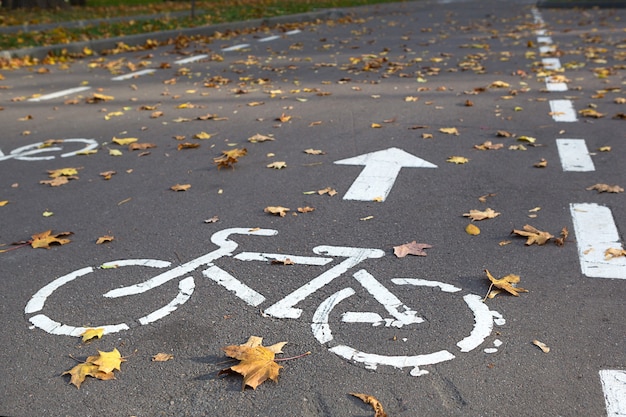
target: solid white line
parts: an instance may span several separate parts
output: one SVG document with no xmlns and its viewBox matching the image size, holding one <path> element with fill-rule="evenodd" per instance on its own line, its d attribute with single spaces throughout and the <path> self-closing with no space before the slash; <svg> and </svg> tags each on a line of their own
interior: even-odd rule
<svg viewBox="0 0 626 417">
<path fill-rule="evenodd" d="M 582 273 L 588 277 L 603 278 L 626 279 L 626 257 L 623 256 L 609 259 L 605 259 L 605 251 L 610 248 L 623 249 L 615 223 L 610 208 L 591 203 L 582 203 L 580 204 L 570 204 L 570 208 L 577 242 Z"/>
<path fill-rule="evenodd" d="M 553 119 L 558 122 L 573 122 L 577 121 L 577 117 L 571 100 L 550 100 L 549 102 Z"/>
<path fill-rule="evenodd" d="M 206 54 L 202 54 L 200 55 L 192 56 L 190 57 L 181 59 L 174 61 L 174 63 L 179 65 L 198 61 L 206 58 L 209 56 Z"/>
<path fill-rule="evenodd" d="M 222 49 L 223 52 L 235 51 L 240 50 L 246 48 L 250 46 L 250 44 L 242 43 L 244 44 L 239 44 L 235 45 L 225 48 Z"/>
<path fill-rule="evenodd" d="M 600 370 L 599 372 L 603 389 L 608 417 L 626 417 L 626 370 Z"/>
<path fill-rule="evenodd" d="M 557 147 L 561 161 L 563 171 L 569 171 L 584 172 L 595 171 L 595 167 L 590 155 L 584 139 L 557 139 L 556 141 Z"/>
<path fill-rule="evenodd" d="M 43 101 L 52 99 L 65 96 L 79 92 L 85 91 L 90 89 L 92 87 L 86 86 L 81 87 L 77 87 L 64 90 L 36 97 L 28 99 L 28 101 L 35 102 Z"/>
<path fill-rule="evenodd" d="M 559 59 L 558 58 L 546 57 L 547 58 L 542 58 L 542 63 L 544 68 L 549 69 L 560 69 L 561 67 L 561 63 Z"/>
<path fill-rule="evenodd" d="M 144 75 L 150 74 L 156 72 L 156 70 L 154 69 L 146 69 L 138 71 L 137 71 L 126 74 L 111 78 L 111 81 L 121 81 L 130 79 Z"/>
</svg>

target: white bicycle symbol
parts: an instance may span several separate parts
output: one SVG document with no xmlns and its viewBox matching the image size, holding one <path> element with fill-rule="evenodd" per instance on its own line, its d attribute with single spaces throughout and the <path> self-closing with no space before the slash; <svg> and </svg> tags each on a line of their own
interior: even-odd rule
<svg viewBox="0 0 626 417">
<path fill-rule="evenodd" d="M 266 236 L 277 235 L 277 230 L 263 229 L 230 228 L 213 233 L 211 240 L 218 248 L 202 256 L 168 270 L 140 283 L 108 291 L 103 296 L 109 298 L 117 298 L 140 294 L 162 285 L 174 279 L 179 279 L 177 294 L 171 301 L 147 315 L 122 323 L 90 326 L 104 329 L 105 335 L 129 329 L 131 325 L 145 325 L 159 320 L 173 312 L 190 299 L 195 289 L 194 278 L 186 275 L 202 267 L 202 275 L 220 285 L 251 306 L 260 306 L 267 298 L 213 263 L 219 258 L 228 257 L 243 261 L 280 261 L 291 260 L 294 264 L 323 266 L 333 261 L 333 257 L 343 257 L 344 259 L 264 310 L 265 315 L 277 318 L 298 319 L 304 310 L 294 307 L 299 303 L 364 260 L 383 257 L 385 253 L 381 249 L 358 248 L 338 246 L 317 246 L 312 251 L 319 256 L 314 257 L 256 252 L 242 252 L 232 255 L 239 244 L 229 239 L 232 234 Z M 343 344 L 330 345 L 334 338 L 329 319 L 332 311 L 342 302 L 357 292 L 349 286 L 333 294 L 324 300 L 313 314 L 311 326 L 314 337 L 332 352 L 345 359 L 361 363 L 371 370 L 380 365 L 387 365 L 399 368 L 412 367 L 410 375 L 417 376 L 427 374 L 420 366 L 435 364 L 453 359 L 455 355 L 447 350 L 438 350 L 430 353 L 414 355 L 388 355 L 365 352 Z M 384 317 L 377 313 L 346 311 L 341 316 L 341 322 L 349 324 L 357 323 L 398 328 L 423 323 L 424 319 L 402 301 L 366 270 L 360 269 L 351 276 L 362 286 L 387 313 L 389 317 Z M 79 278 L 94 272 L 94 267 L 85 267 L 58 278 L 36 292 L 26 305 L 25 310 L 26 315 L 36 314 L 28 319 L 34 326 L 54 335 L 80 336 L 87 328 L 60 323 L 41 313 L 49 297 L 61 287 Z M 468 336 L 456 343 L 461 352 L 469 352 L 481 345 L 492 332 L 494 323 L 502 326 L 505 321 L 500 313 L 489 309 L 478 295 L 466 294 L 462 298 L 474 317 L 474 323 Z M 409 278 L 395 278 L 390 281 L 396 285 L 426 287 L 446 293 L 460 293 L 462 289 L 442 282 Z M 151 259 L 133 259 L 107 262 L 99 267 L 104 269 L 135 265 L 160 268 L 170 267 L 170 262 Z"/>
<path fill-rule="evenodd" d="M 78 143 L 82 143 L 85 145 L 77 150 L 63 153 L 59 156 L 63 158 L 76 155 L 82 152 L 86 152 L 98 148 L 98 143 L 95 139 L 75 138 L 68 139 L 60 139 L 52 142 L 52 145 L 48 146 L 47 142 L 39 142 L 19 147 L 13 150 L 8 154 L 4 154 L 0 149 L 0 161 L 11 159 L 29 161 L 50 160 L 55 158 L 55 155 L 35 156 L 42 153 L 63 152 L 63 144 L 69 143 L 71 144 Z"/>
</svg>

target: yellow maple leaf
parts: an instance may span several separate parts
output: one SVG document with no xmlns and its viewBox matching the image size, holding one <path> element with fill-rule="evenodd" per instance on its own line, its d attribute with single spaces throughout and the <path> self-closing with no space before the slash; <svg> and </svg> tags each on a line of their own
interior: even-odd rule
<svg viewBox="0 0 626 417">
<path fill-rule="evenodd" d="M 126 361 L 121 355 L 119 351 L 115 347 L 111 352 L 98 351 L 99 355 L 95 355 L 88 357 L 86 362 L 91 363 L 98 366 L 98 371 L 106 373 L 110 373 L 116 370 L 120 370 L 121 363 Z"/>
<path fill-rule="evenodd" d="M 485 273 L 487 274 L 487 278 L 490 280 L 491 284 L 489 288 L 488 293 L 490 293 L 492 287 L 494 286 L 511 294 L 518 297 L 520 292 L 529 292 L 525 289 L 515 285 L 520 281 L 520 277 L 518 275 L 510 274 L 502 278 L 498 279 L 492 276 L 492 274 L 485 268 Z"/>
<path fill-rule="evenodd" d="M 138 141 L 138 138 L 134 137 L 124 138 L 119 138 L 113 137 L 112 142 L 122 146 L 126 146 L 136 142 Z"/>
<path fill-rule="evenodd" d="M 49 170 L 47 171 L 50 178 L 57 178 L 61 176 L 71 177 L 77 175 L 80 168 L 73 168 L 70 167 L 66 168 L 62 168 L 54 170 Z"/>
<path fill-rule="evenodd" d="M 527 237 L 526 245 L 531 245 L 535 243 L 538 245 L 543 245 L 553 237 L 555 237 L 548 232 L 542 231 L 528 224 L 523 227 L 523 230 L 514 229 L 511 233 L 526 237 Z"/>
<path fill-rule="evenodd" d="M 49 249 L 49 245 L 54 244 L 64 245 L 65 244 L 70 243 L 70 239 L 61 238 L 61 236 L 67 236 L 73 234 L 72 232 L 64 232 L 57 234 L 53 235 L 51 230 L 50 230 L 30 236 L 32 239 L 30 242 L 31 247 L 36 248 L 44 248 Z"/>
<path fill-rule="evenodd" d="M 67 374 L 71 375 L 70 383 L 74 385 L 79 389 L 81 385 L 85 380 L 87 376 L 94 376 L 98 371 L 98 366 L 91 363 L 80 363 L 68 371 L 65 372 L 61 375 L 65 375 Z"/>
<path fill-rule="evenodd" d="M 279 371 L 282 367 L 275 362 L 275 353 L 282 353 L 281 348 L 287 342 L 282 342 L 268 347 L 262 346 L 262 337 L 251 336 L 245 344 L 241 345 L 231 345 L 224 348 L 223 349 L 227 356 L 240 360 L 240 363 L 224 370 L 220 371 L 221 374 L 230 370 L 243 375 L 242 391 L 246 385 L 256 389 L 256 387 L 268 379 L 278 382 Z"/>
<path fill-rule="evenodd" d="M 100 338 L 103 336 L 104 332 L 104 328 L 89 328 L 86 330 L 81 334 L 83 343 L 94 338 Z"/>
<path fill-rule="evenodd" d="M 100 237 L 99 237 L 96 242 L 96 244 L 101 244 L 113 241 L 114 240 L 114 236 L 109 235 L 105 235 Z"/>
<path fill-rule="evenodd" d="M 469 160 L 470 159 L 460 156 L 451 156 L 445 161 L 448 162 L 458 164 L 464 164 L 468 162 Z"/>
</svg>

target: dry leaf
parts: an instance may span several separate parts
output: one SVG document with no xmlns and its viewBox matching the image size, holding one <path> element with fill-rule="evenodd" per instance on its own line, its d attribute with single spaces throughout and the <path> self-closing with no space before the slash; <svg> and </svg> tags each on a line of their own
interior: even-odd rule
<svg viewBox="0 0 626 417">
<path fill-rule="evenodd" d="M 279 206 L 269 206 L 264 209 L 264 212 L 284 217 L 289 210 L 290 212 L 290 209 L 285 207 Z"/>
<path fill-rule="evenodd" d="M 550 348 L 544 343 L 537 340 L 533 340 L 533 344 L 541 349 L 544 353 L 548 353 L 550 352 Z"/>
<path fill-rule="evenodd" d="M 518 137 L 517 140 L 520 141 L 524 142 L 531 143 L 531 144 L 536 142 L 536 138 L 528 136 L 523 136 L 525 135 Z"/>
<path fill-rule="evenodd" d="M 496 144 L 494 144 L 490 141 L 485 141 L 483 144 L 479 145 L 474 145 L 474 148 L 480 150 L 495 150 L 500 149 L 504 146 L 502 143 Z"/>
<path fill-rule="evenodd" d="M 364 402 L 371 405 L 375 412 L 375 417 L 387 417 L 387 415 L 383 409 L 383 407 L 379 400 L 374 397 L 370 395 L 357 393 L 349 393 L 352 395 L 360 399 Z"/>
<path fill-rule="evenodd" d="M 456 127 L 451 127 L 449 128 L 441 128 L 440 127 L 439 132 L 447 134 L 457 135 L 458 137 L 459 133 Z"/>
<path fill-rule="evenodd" d="M 611 186 L 607 184 L 601 184 L 599 183 L 592 186 L 586 188 L 586 190 L 596 190 L 600 193 L 605 192 L 613 193 L 617 193 L 624 192 L 623 188 L 617 185 L 613 185 Z"/>
<path fill-rule="evenodd" d="M 491 88 L 509 88 L 510 86 L 510 84 L 503 81 L 498 80 L 493 82 L 488 86 Z"/>
<path fill-rule="evenodd" d="M 398 258 L 402 258 L 407 255 L 424 256 L 428 256 L 424 249 L 432 248 L 432 246 L 428 244 L 422 243 L 416 243 L 416 241 L 408 243 L 398 246 L 394 246 L 394 253 Z"/>
<path fill-rule="evenodd" d="M 527 224 L 523 228 L 523 230 L 518 230 L 514 229 L 511 233 L 526 237 L 527 237 L 526 245 L 531 245 L 535 243 L 538 245 L 543 245 L 552 238 L 555 237 L 547 232 L 539 230 L 532 226 Z"/>
<path fill-rule="evenodd" d="M 64 232 L 52 235 L 51 230 L 47 231 L 33 235 L 30 243 L 31 247 L 36 248 L 44 248 L 49 249 L 49 245 L 54 244 L 63 245 L 71 242 L 69 239 L 62 238 L 62 236 L 68 236 L 74 233 L 70 232 Z"/>
<path fill-rule="evenodd" d="M 502 213 L 496 212 L 490 208 L 485 209 L 487 210 L 482 211 L 473 209 L 468 213 L 464 213 L 463 216 L 468 217 L 475 221 L 478 221 L 486 219 L 494 218 L 500 215 Z"/>
<path fill-rule="evenodd" d="M 98 351 L 98 355 L 93 355 L 88 357 L 85 363 L 82 363 L 75 366 L 70 370 L 63 373 L 62 375 L 70 374 L 71 376 L 70 383 L 75 385 L 78 389 L 88 375 L 89 376 L 102 380 L 108 380 L 115 379 L 113 372 L 115 370 L 120 370 L 120 364 L 126 360 L 120 356 L 119 350 L 115 349 L 113 351 L 109 352 Z"/>
<path fill-rule="evenodd" d="M 601 118 L 605 116 L 605 114 L 597 112 L 596 110 L 589 108 L 587 109 L 583 109 L 578 112 L 580 115 L 584 117 Z"/>
<path fill-rule="evenodd" d="M 493 277 L 489 271 L 485 269 L 487 276 L 491 283 L 489 290 L 494 286 L 511 294 L 518 297 L 520 292 L 528 292 L 527 290 L 515 285 L 520 282 L 520 278 L 518 275 L 510 274 L 500 279 Z"/>
<path fill-rule="evenodd" d="M 78 177 L 74 176 L 69 177 L 63 176 L 62 177 L 58 177 L 51 180 L 42 180 L 41 179 L 40 184 L 46 184 L 54 187 L 66 184 L 69 182 L 69 179 L 78 179 Z"/>
<path fill-rule="evenodd" d="M 382 125 L 378 123 L 371 123 L 370 127 L 373 128 L 382 128 Z"/>
<path fill-rule="evenodd" d="M 510 132 L 502 130 L 498 130 L 496 133 L 496 136 L 501 137 L 508 137 L 506 138 L 513 136 Z"/>
<path fill-rule="evenodd" d="M 152 357 L 152 361 L 157 362 L 163 362 L 167 361 L 172 360 L 174 356 L 172 354 L 164 353 L 158 353 Z"/>
<path fill-rule="evenodd" d="M 495 193 L 490 193 L 483 195 L 478 198 L 479 201 L 483 203 L 486 203 L 488 197 L 492 197 L 498 195 Z"/>
<path fill-rule="evenodd" d="M 301 213 L 305 213 L 314 211 L 315 209 L 315 208 L 307 206 L 305 207 L 301 207 L 297 208 L 297 211 Z"/>
<path fill-rule="evenodd" d="M 60 168 L 62 169 L 50 170 L 47 171 L 50 178 L 57 178 L 62 176 L 69 177 L 73 177 L 76 179 L 79 177 L 75 177 L 77 175 L 80 168 Z"/>
<path fill-rule="evenodd" d="M 204 220 L 204 223 L 215 223 L 219 221 L 219 220 L 218 216 L 214 216 L 208 219 Z"/>
<path fill-rule="evenodd" d="M 560 236 L 559 238 L 555 238 L 555 244 L 558 246 L 563 246 L 565 243 L 565 241 L 569 234 L 568 229 L 565 227 L 563 227 L 561 231 Z"/>
<path fill-rule="evenodd" d="M 101 172 L 99 175 L 103 177 L 104 180 L 109 180 L 112 176 L 116 174 L 116 171 L 104 171 L 106 172 Z"/>
<path fill-rule="evenodd" d="M 110 242 L 114 240 L 114 237 L 109 235 L 104 235 L 106 236 L 102 236 L 97 239 L 96 244 L 102 244 L 108 242 Z"/>
<path fill-rule="evenodd" d="M 143 150 L 157 147 L 157 145 L 152 143 L 131 143 L 128 148 L 129 151 L 139 150 Z"/>
<path fill-rule="evenodd" d="M 464 164 L 468 162 L 469 160 L 470 159 L 460 156 L 451 156 L 445 161 L 448 162 L 458 164 Z"/>
<path fill-rule="evenodd" d="M 548 162 L 547 161 L 546 159 L 542 158 L 541 158 L 539 162 L 533 164 L 534 167 L 538 168 L 542 168 L 547 167 Z"/>
<path fill-rule="evenodd" d="M 104 333 L 104 328 L 88 328 L 81 334 L 82 338 L 82 342 L 84 343 L 94 338 L 102 338 L 102 337 Z"/>
<path fill-rule="evenodd" d="M 317 191 L 318 194 L 321 195 L 327 194 L 332 197 L 333 196 L 337 194 L 337 192 L 336 190 L 331 188 L 332 187 L 326 187 L 328 188 L 322 189 Z"/>
<path fill-rule="evenodd" d="M 465 229 L 465 232 L 470 235 L 479 235 L 480 233 L 480 229 L 475 225 L 471 223 L 467 225 Z"/>
<path fill-rule="evenodd" d="M 607 249 L 606 249 L 604 254 L 605 256 L 605 260 L 609 260 L 610 259 L 619 257 L 626 256 L 626 250 L 619 248 L 609 248 Z"/>
<path fill-rule="evenodd" d="M 192 186 L 189 184 L 177 184 L 175 185 L 170 187 L 171 190 L 176 191 L 186 191 Z"/>
<path fill-rule="evenodd" d="M 280 169 L 288 167 L 285 161 L 276 161 L 267 165 L 267 168 Z"/>
<path fill-rule="evenodd" d="M 321 150 L 318 150 L 310 148 L 303 151 L 305 152 L 305 153 L 313 155 L 324 155 L 325 153 L 325 152 Z"/>
<path fill-rule="evenodd" d="M 211 138 L 214 134 L 210 134 L 203 131 L 193 135 L 193 137 L 194 139 L 207 140 Z"/>
<path fill-rule="evenodd" d="M 262 338 L 251 336 L 245 344 L 241 345 L 232 345 L 222 348 L 227 356 L 240 360 L 239 364 L 223 370 L 218 373 L 221 374 L 230 370 L 242 374 L 243 378 L 242 391 L 246 385 L 256 389 L 256 387 L 268 379 L 277 382 L 281 366 L 274 361 L 276 353 L 282 353 L 281 349 L 287 342 L 282 342 L 268 347 L 262 346 Z"/>
<path fill-rule="evenodd" d="M 113 137 L 112 142 L 122 146 L 126 146 L 129 145 L 138 141 L 138 138 L 131 137 L 129 138 L 119 138 Z"/>
<path fill-rule="evenodd" d="M 177 150 L 188 149 L 192 149 L 199 148 L 201 144 L 197 143 L 192 143 L 186 142 L 184 143 L 179 143 L 177 146 Z"/>
<path fill-rule="evenodd" d="M 273 137 L 259 134 L 258 133 L 248 138 L 248 141 L 252 143 L 262 142 L 269 141 L 273 141 L 275 140 Z"/>
<path fill-rule="evenodd" d="M 222 156 L 214 158 L 214 162 L 217 166 L 218 170 L 224 167 L 230 167 L 234 168 L 234 164 L 237 163 L 239 158 L 247 154 L 247 148 L 242 148 L 240 149 L 234 149 L 227 151 L 222 151 Z"/>
</svg>

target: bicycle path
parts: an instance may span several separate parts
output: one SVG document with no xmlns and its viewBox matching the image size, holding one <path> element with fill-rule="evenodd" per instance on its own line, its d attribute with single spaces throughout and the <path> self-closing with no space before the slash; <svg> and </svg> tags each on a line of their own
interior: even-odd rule
<svg viewBox="0 0 626 417">
<path fill-rule="evenodd" d="M 4 71 L 1 118 L 8 120 L 2 141 L 3 213 L 2 242 L 21 240 L 43 230 L 71 231 L 70 243 L 47 250 L 26 247 L 2 253 L 1 312 L 6 331 L 1 356 L 4 364 L 2 415 L 38 415 L 45 409 L 58 416 L 107 412 L 118 415 L 364 415 L 372 411 L 348 394 L 362 391 L 380 399 L 389 415 L 619 415 L 623 410 L 623 257 L 604 260 L 605 247 L 624 248 L 619 233 L 626 218 L 623 194 L 585 189 L 597 183 L 624 185 L 622 137 L 620 70 L 620 11 L 545 11 L 526 3 L 461 1 L 392 4 L 363 10 L 353 18 L 273 32 L 269 30 L 219 40 L 81 60 L 61 69 Z M 287 340 L 285 357 L 311 351 L 313 355 L 285 363 L 277 385 L 267 383 L 242 393 L 238 376 L 217 377 L 226 345 L 244 343 L 250 335 L 262 336 L 267 345 Z M 78 391 L 60 374 L 91 354 L 116 348 L 128 357 L 115 381 L 87 380 Z M 490 287 L 484 269 L 499 277 L 515 273 L 528 293 L 482 300 Z M 524 245 L 526 239 L 509 234 L 527 223 L 558 236 L 564 226 L 570 231 L 564 245 Z M 61 327 L 41 325 L 42 316 L 75 328 L 126 323 L 87 345 Z M 482 230 L 476 237 L 465 232 L 469 210 L 491 208 L 500 215 L 472 223 Z M 58 187 L 48 186 L 48 170 L 77 167 L 75 178 Z M 221 152 L 245 147 L 247 151 L 232 168 L 214 165 Z M 425 256 L 395 257 L 393 247 L 416 240 Z M 152 145 L 135 151 L 113 142 L 114 136 Z M 291 208 L 284 217 L 265 212 L 270 205 Z M 172 362 L 151 362 L 157 352 L 173 353 Z M 578 111 L 588 108 L 607 115 L 596 119 Z M 107 234 L 115 239 L 97 246 L 96 239 Z M 551 348 L 547 354 L 532 342 L 536 339 Z M 242 230 L 225 241 L 223 230 Z M 465 163 L 447 162 L 453 156 L 468 158 Z M 549 66 L 564 71 L 540 75 Z M 402 367 L 391 358 L 411 358 Z M 214 251 L 229 247 L 218 260 Z M 170 187 L 188 184 L 185 192 Z"/>
</svg>

